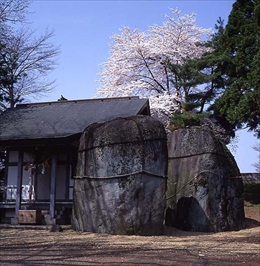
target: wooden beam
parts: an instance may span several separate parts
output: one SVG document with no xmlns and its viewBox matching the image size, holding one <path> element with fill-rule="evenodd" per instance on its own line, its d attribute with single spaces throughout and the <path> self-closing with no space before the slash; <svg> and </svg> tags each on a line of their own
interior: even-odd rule
<svg viewBox="0 0 260 266">
<path fill-rule="evenodd" d="M 56 185 L 57 167 L 57 155 L 55 152 L 52 156 L 51 165 L 51 179 L 50 196 L 50 218 L 54 219 L 55 217 L 55 210 L 56 192 Z"/>
<path fill-rule="evenodd" d="M 22 185 L 23 167 L 23 151 L 19 150 L 18 157 L 17 177 L 17 187 L 16 200 L 15 213 L 15 217 L 18 218 L 18 213 L 21 207 L 22 191 Z"/>
</svg>

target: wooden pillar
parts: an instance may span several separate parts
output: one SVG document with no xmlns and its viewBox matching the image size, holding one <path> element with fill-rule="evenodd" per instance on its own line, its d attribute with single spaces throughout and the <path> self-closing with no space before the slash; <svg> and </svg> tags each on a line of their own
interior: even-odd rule
<svg viewBox="0 0 260 266">
<path fill-rule="evenodd" d="M 23 166 L 23 151 L 19 151 L 18 159 L 18 163 L 17 182 L 17 187 L 16 200 L 15 213 L 15 217 L 18 218 L 18 213 L 21 207 L 22 193 L 22 184 Z"/>
<path fill-rule="evenodd" d="M 57 155 L 55 152 L 52 156 L 51 167 L 51 179 L 50 196 L 50 218 L 55 218 L 55 210 L 56 192 L 56 184 L 57 166 Z"/>
<path fill-rule="evenodd" d="M 71 156 L 69 151 L 66 155 L 67 156 L 66 165 L 66 179 L 65 183 L 66 181 L 65 196 L 65 201 L 69 201 L 69 188 L 70 182 L 71 162 Z"/>
<path fill-rule="evenodd" d="M 9 151 L 6 151 L 5 165 L 4 178 L 4 187 L 7 188 L 8 184 L 8 179 L 9 163 Z M 5 194 L 4 192 L 4 196 L 3 200 L 6 201 L 7 199 L 7 189 Z"/>
</svg>

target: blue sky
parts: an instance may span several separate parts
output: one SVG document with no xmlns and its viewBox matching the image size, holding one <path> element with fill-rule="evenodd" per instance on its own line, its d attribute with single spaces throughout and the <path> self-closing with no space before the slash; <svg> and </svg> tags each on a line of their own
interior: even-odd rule
<svg viewBox="0 0 260 266">
<path fill-rule="evenodd" d="M 101 1 L 72 1 L 34 0 L 30 7 L 30 12 L 34 12 L 28 16 L 28 20 L 32 23 L 31 28 L 36 29 L 39 34 L 47 28 L 55 30 L 55 36 L 52 40 L 53 44 L 61 46 L 61 53 L 59 57 L 57 68 L 48 77 L 56 80 L 56 87 L 54 91 L 46 97 L 40 99 L 40 101 L 55 101 L 62 95 L 70 100 L 92 98 L 95 93 L 98 86 L 98 77 L 97 73 L 101 72 L 100 64 L 108 59 L 109 53 L 109 45 L 111 41 L 110 37 L 114 34 L 119 33 L 119 27 L 128 26 L 133 29 L 137 28 L 142 31 L 147 29 L 152 24 L 161 24 L 165 21 L 164 14 L 172 15 L 169 8 L 179 8 L 183 14 L 188 14 L 195 13 L 197 17 L 196 23 L 200 26 L 213 29 L 218 18 L 221 17 L 227 22 L 228 16 L 232 8 L 233 0 L 220 0 L 216 1 L 208 0 L 198 1 L 194 0 L 170 1 Z M 239 133 L 239 148 L 234 155 L 241 172 L 254 172 L 254 167 L 251 165 L 257 161 L 257 154 L 251 147 L 258 141 L 249 133 L 244 130 Z"/>
</svg>

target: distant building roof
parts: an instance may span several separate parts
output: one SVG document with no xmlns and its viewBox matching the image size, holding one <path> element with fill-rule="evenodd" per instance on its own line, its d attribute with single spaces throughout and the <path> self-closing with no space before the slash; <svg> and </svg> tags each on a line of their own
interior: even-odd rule
<svg viewBox="0 0 260 266">
<path fill-rule="evenodd" d="M 119 117 L 124 117 L 141 114 L 150 115 L 149 103 L 147 99 L 139 99 L 139 97 L 123 97 L 121 98 L 107 98 L 99 99 L 77 100 L 50 102 L 27 104 L 20 104 L 13 108 L 8 109 L 0 115 L 0 146 L 4 144 L 7 141 L 36 139 L 64 138 L 81 133 L 89 125 L 95 122 L 107 121 Z"/>
</svg>

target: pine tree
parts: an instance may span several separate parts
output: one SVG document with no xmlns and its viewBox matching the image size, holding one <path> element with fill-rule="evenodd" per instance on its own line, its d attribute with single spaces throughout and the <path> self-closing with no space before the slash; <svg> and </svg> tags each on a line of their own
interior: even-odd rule
<svg viewBox="0 0 260 266">
<path fill-rule="evenodd" d="M 224 82 L 223 87 L 224 91 L 222 95 L 218 98 L 213 106 L 214 114 L 225 127 L 234 130 L 246 126 L 249 130 L 253 130 L 260 138 L 260 90 L 259 86 L 260 82 L 259 78 L 260 74 L 259 33 L 259 0 L 255 1 L 251 0 L 237 0 L 233 5 L 224 33 L 221 39 L 222 50 L 226 56 L 222 63 L 222 75 Z"/>
<path fill-rule="evenodd" d="M 175 87 L 181 87 L 183 91 L 184 89 L 185 99 L 182 104 L 182 108 L 181 112 L 174 113 L 172 120 L 173 126 L 181 127 L 195 125 L 202 125 L 205 121 L 205 117 L 212 118 L 212 105 L 217 97 L 223 90 L 224 80 L 223 82 L 222 71 L 226 56 L 224 51 L 222 50 L 221 39 L 224 33 L 224 22 L 220 17 L 215 26 L 216 31 L 207 42 L 198 44 L 198 46 L 203 46 L 207 47 L 209 51 L 199 58 L 191 59 L 183 59 L 183 65 L 171 65 L 170 68 L 176 78 L 172 81 Z"/>
<path fill-rule="evenodd" d="M 259 47 L 260 25 L 260 7 L 259 0 L 237 0 L 233 5 L 226 27 L 224 26 L 224 22 L 220 17 L 215 26 L 216 32 L 208 42 L 203 44 L 211 48 L 211 51 L 204 54 L 203 56 L 188 63 L 193 69 L 190 76 L 191 81 L 199 86 L 203 86 L 204 90 L 198 92 L 190 93 L 186 99 L 186 105 L 192 110 L 201 113 L 207 111 L 211 117 L 214 117 L 215 121 L 224 127 L 230 136 L 235 136 L 235 131 L 242 127 L 246 127 L 256 133 L 260 138 L 260 51 Z M 182 68 L 188 67 L 184 65 Z M 205 109 L 206 105 L 209 108 Z"/>
</svg>

